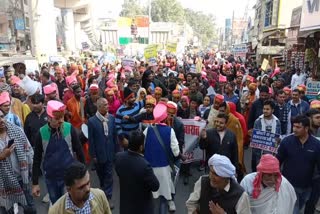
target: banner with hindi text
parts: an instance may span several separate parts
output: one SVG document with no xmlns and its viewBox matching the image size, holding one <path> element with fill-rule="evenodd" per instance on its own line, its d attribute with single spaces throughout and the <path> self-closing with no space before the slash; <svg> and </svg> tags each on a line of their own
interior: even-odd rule
<svg viewBox="0 0 320 214">
<path fill-rule="evenodd" d="M 198 121 L 191 119 L 181 119 L 181 121 L 184 125 L 185 137 L 185 143 L 183 149 L 183 153 L 187 158 L 187 160 L 183 162 L 185 163 L 189 163 L 199 161 L 204 159 L 204 150 L 199 149 L 199 140 L 200 134 L 202 130 L 206 126 L 206 122 L 204 121 Z"/>
</svg>

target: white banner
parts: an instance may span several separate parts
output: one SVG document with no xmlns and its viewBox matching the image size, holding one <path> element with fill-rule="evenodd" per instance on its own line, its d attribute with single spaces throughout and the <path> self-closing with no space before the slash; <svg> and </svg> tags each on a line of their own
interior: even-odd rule
<svg viewBox="0 0 320 214">
<path fill-rule="evenodd" d="M 319 23 L 320 17 L 320 7 L 319 9 L 320 0 L 303 0 L 303 3 L 301 16 L 300 31 L 304 31 L 311 30 L 320 29 L 320 21 Z"/>
<path fill-rule="evenodd" d="M 185 138 L 185 143 L 183 149 L 183 153 L 187 158 L 187 160 L 183 163 L 188 163 L 197 161 L 202 160 L 204 160 L 204 151 L 199 148 L 199 137 L 202 130 L 206 126 L 206 122 L 204 121 L 196 121 L 192 119 L 181 119 L 182 123 L 184 124 Z"/>
</svg>

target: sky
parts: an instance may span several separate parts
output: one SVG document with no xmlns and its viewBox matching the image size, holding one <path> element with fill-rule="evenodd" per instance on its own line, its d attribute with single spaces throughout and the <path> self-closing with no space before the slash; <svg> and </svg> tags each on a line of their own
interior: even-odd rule
<svg viewBox="0 0 320 214">
<path fill-rule="evenodd" d="M 235 11 L 235 18 L 242 18 L 244 15 L 244 13 L 247 3 L 250 3 L 248 8 L 252 10 L 252 7 L 257 0 L 224 0 L 220 1 L 214 0 L 195 0 L 197 1 L 189 0 L 178 0 L 184 8 L 190 8 L 197 11 L 201 11 L 205 13 L 211 13 L 216 16 L 216 22 L 219 26 L 223 27 L 225 18 L 232 18 L 233 11 Z M 124 0 L 110 0 L 107 2 L 112 2 L 112 4 L 105 4 L 106 0 L 94 0 L 101 3 L 98 9 L 97 13 L 101 13 L 106 14 L 106 11 L 110 11 L 110 15 L 114 17 L 118 15 L 121 10 L 121 6 Z M 148 4 L 148 0 L 140 0 L 141 4 Z"/>
</svg>

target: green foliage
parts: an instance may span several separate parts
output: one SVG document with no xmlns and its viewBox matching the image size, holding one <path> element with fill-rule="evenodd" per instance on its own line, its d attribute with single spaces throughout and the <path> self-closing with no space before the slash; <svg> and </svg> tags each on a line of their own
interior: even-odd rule
<svg viewBox="0 0 320 214">
<path fill-rule="evenodd" d="M 207 45 L 218 38 L 215 32 L 215 17 L 211 14 L 205 14 L 199 11 L 195 11 L 191 9 L 184 9 L 179 1 L 175 0 L 151 0 L 151 18 L 153 22 L 176 22 L 181 24 L 186 23 L 190 25 L 193 29 L 196 36 L 201 40 L 203 45 Z M 148 6 L 143 6 L 139 4 L 137 0 L 124 0 L 121 11 L 120 16 L 127 17 L 133 17 L 137 15 L 148 15 Z"/>
<path fill-rule="evenodd" d="M 198 11 L 194 11 L 190 9 L 185 9 L 186 22 L 192 27 L 196 36 L 198 36 L 201 41 L 202 41 L 203 45 L 207 45 L 208 44 L 212 41 L 217 39 L 217 36 L 215 32 L 215 19 L 213 15 L 211 14 L 207 15 L 202 12 Z"/>
<path fill-rule="evenodd" d="M 176 0 L 153 0 L 151 4 L 151 11 L 152 21 L 155 22 L 171 22 L 184 23 L 185 18 L 184 11 L 183 7 L 182 7 L 181 3 Z"/>
<path fill-rule="evenodd" d="M 124 3 L 122 5 L 122 10 L 119 15 L 122 17 L 127 17 L 132 18 L 138 15 L 147 15 L 146 8 L 145 8 L 139 4 L 137 0 L 124 0 Z"/>
</svg>

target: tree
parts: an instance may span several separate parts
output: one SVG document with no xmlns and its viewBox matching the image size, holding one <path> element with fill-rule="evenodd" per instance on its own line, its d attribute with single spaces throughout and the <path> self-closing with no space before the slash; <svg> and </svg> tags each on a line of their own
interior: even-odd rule
<svg viewBox="0 0 320 214">
<path fill-rule="evenodd" d="M 211 14 L 204 14 L 203 12 L 195 11 L 192 10 L 187 8 L 185 11 L 186 22 L 192 27 L 196 36 L 202 41 L 203 45 L 207 45 L 212 41 L 218 38 L 215 32 L 215 19 L 213 15 Z"/>
<path fill-rule="evenodd" d="M 119 15 L 123 17 L 134 17 L 138 15 L 147 15 L 146 10 L 147 9 L 140 5 L 139 4 L 137 0 L 124 0 L 124 3 L 122 5 L 122 10 Z"/>
<path fill-rule="evenodd" d="M 184 23 L 185 19 L 184 10 L 181 4 L 181 3 L 176 0 L 152 0 L 151 5 L 151 13 L 152 21 L 155 22 L 173 22 Z"/>
</svg>

